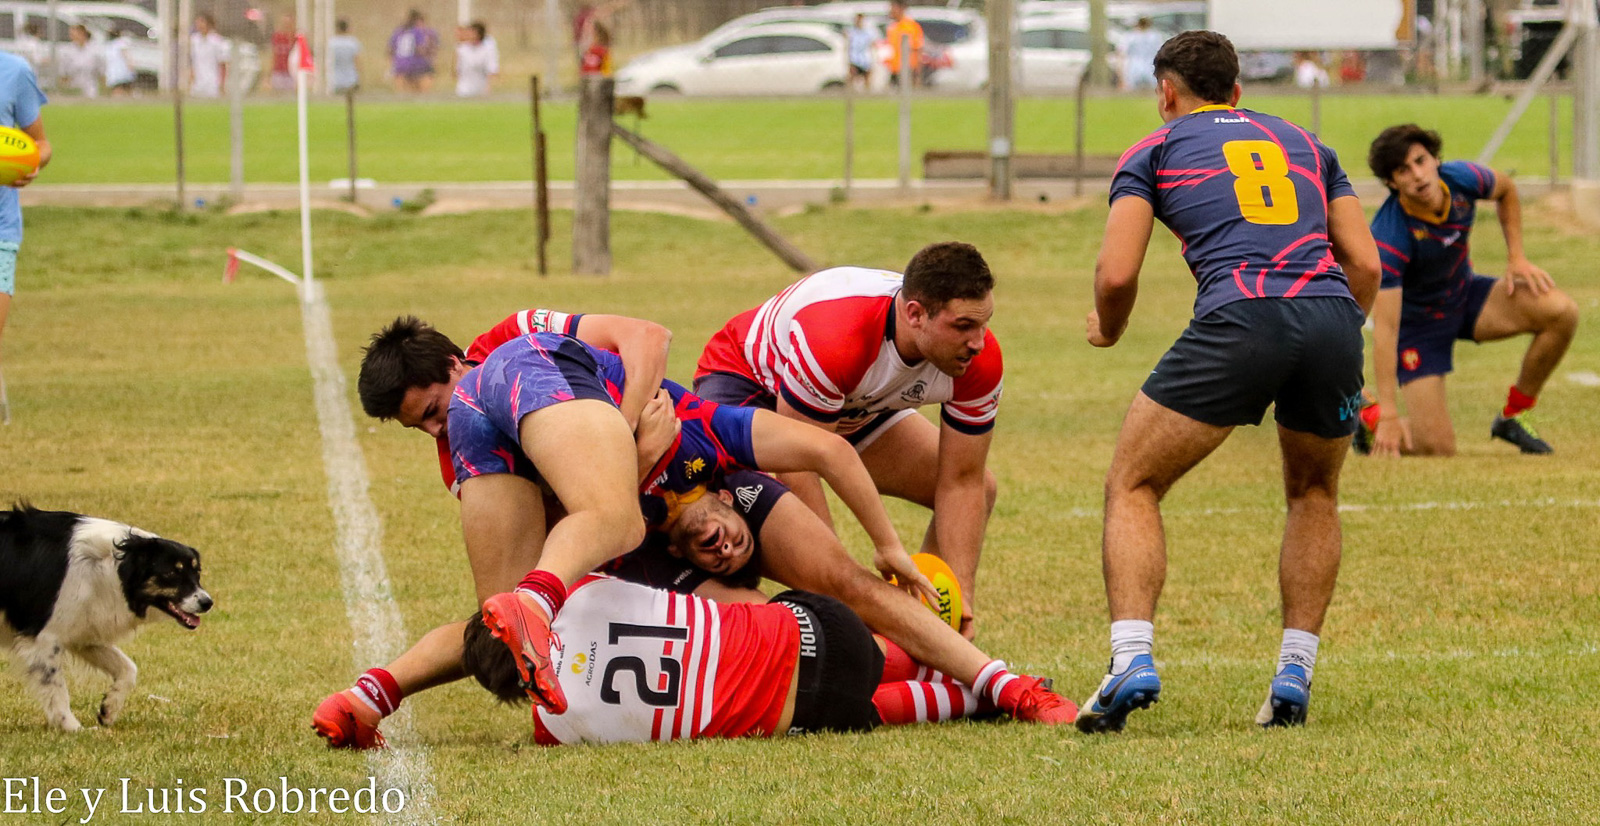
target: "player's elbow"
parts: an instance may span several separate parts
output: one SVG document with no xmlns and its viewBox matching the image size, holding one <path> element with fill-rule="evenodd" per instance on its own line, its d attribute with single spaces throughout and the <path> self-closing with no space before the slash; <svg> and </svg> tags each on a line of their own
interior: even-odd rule
<svg viewBox="0 0 1600 826">
<path fill-rule="evenodd" d="M 1097 295 L 1108 297 L 1125 293 L 1136 284 L 1138 270 L 1107 261 L 1103 256 L 1095 264 L 1095 285 Z"/>
</svg>

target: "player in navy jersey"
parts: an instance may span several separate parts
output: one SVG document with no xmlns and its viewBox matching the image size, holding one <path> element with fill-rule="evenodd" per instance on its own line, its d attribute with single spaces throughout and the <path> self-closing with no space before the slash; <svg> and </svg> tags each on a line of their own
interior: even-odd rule
<svg viewBox="0 0 1600 826">
<path fill-rule="evenodd" d="M 1491 423 L 1490 435 L 1516 445 L 1523 453 L 1546 454 L 1553 450 L 1529 425 L 1525 415 L 1571 343 L 1579 319 L 1576 304 L 1545 271 L 1528 261 L 1523 249 L 1520 198 L 1511 176 L 1468 161 L 1440 162 L 1440 135 L 1412 123 L 1388 128 L 1373 141 L 1368 160 L 1373 173 L 1392 190 L 1370 225 L 1382 258 L 1382 288 L 1373 312 L 1376 403 L 1364 410 L 1356 450 L 1381 455 L 1454 455 L 1456 440 L 1446 401 L 1445 376 L 1452 371 L 1455 341 L 1489 342 L 1527 333 L 1533 335 L 1505 405 Z M 1494 200 L 1508 252 L 1507 277 L 1500 279 L 1475 274 L 1469 254 L 1469 240 L 1479 200 Z M 1399 397 L 1403 396 L 1409 419 L 1400 417 Z"/>
<path fill-rule="evenodd" d="M 1219 446 L 1237 425 L 1259 424 L 1268 405 L 1275 405 L 1288 506 L 1280 563 L 1284 635 L 1275 677 L 1256 721 L 1265 726 L 1303 724 L 1320 628 L 1332 594 L 1341 550 L 1336 485 L 1360 404 L 1363 320 L 1378 287 L 1378 259 L 1362 210 L 1333 152 L 1305 130 L 1277 117 L 1239 108 L 1238 60 L 1230 41 L 1215 32 L 1188 31 L 1165 42 L 1154 60 L 1160 116 L 1165 125 L 1126 151 L 1112 180 L 1110 213 L 1096 270 L 1094 311 L 1087 317 L 1087 339 L 1097 347 L 1113 346 L 1126 330 L 1154 220 L 1158 218 L 1183 242 L 1183 255 L 1198 283 L 1193 322 L 1152 371 L 1127 413 L 1106 482 L 1103 565 L 1110 612 L 1112 661 L 1099 690 L 1084 703 L 1077 724 L 1084 732 L 1121 730 L 1130 712 L 1156 702 L 1162 687 L 1151 656 L 1155 607 L 1165 579 L 1166 550 L 1158 503 L 1175 482 Z"/>
</svg>

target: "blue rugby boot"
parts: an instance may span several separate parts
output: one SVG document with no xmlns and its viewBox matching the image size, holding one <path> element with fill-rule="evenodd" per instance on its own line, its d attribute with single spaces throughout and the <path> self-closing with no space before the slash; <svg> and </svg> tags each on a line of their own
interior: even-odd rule
<svg viewBox="0 0 1600 826">
<path fill-rule="evenodd" d="M 1097 692 L 1083 703 L 1075 722 L 1078 729 L 1084 733 L 1115 732 L 1123 730 L 1128 714 L 1137 709 L 1146 709 L 1158 701 L 1161 685 L 1151 654 L 1142 654 L 1135 657 L 1121 674 L 1107 674 Z"/>
<path fill-rule="evenodd" d="M 1297 726 L 1305 724 L 1309 702 L 1310 687 L 1304 670 L 1300 665 L 1288 664 L 1275 676 L 1270 685 L 1269 696 L 1255 718 L 1256 723 L 1264 728 Z"/>
</svg>

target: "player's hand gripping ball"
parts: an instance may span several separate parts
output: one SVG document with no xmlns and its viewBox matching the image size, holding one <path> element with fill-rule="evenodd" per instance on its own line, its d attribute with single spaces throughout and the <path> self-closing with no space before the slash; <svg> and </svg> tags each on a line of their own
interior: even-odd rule
<svg viewBox="0 0 1600 826">
<path fill-rule="evenodd" d="M 928 553 L 920 553 L 910 556 L 919 571 L 928 578 L 939 596 L 939 604 L 930 605 L 925 597 L 919 599 L 955 630 L 959 631 L 962 615 L 962 598 L 960 587 L 952 570 L 942 558 Z"/>
<path fill-rule="evenodd" d="M 40 158 L 37 144 L 29 135 L 18 129 L 7 127 L 0 127 L 0 185 L 9 185 L 37 170 Z"/>
</svg>

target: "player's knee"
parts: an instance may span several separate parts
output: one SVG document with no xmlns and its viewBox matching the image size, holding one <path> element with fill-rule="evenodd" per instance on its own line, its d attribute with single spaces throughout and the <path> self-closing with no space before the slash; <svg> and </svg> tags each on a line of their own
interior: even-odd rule
<svg viewBox="0 0 1600 826">
<path fill-rule="evenodd" d="M 1456 445 L 1453 434 L 1446 436 L 1430 434 L 1426 435 L 1414 434 L 1414 446 L 1410 454 L 1415 456 L 1448 458 L 1456 455 Z"/>
<path fill-rule="evenodd" d="M 1552 306 L 1549 319 L 1551 326 L 1569 333 L 1575 331 L 1579 318 L 1579 311 L 1576 301 L 1569 295 L 1564 292 L 1556 291 L 1553 295 Z"/>
</svg>

